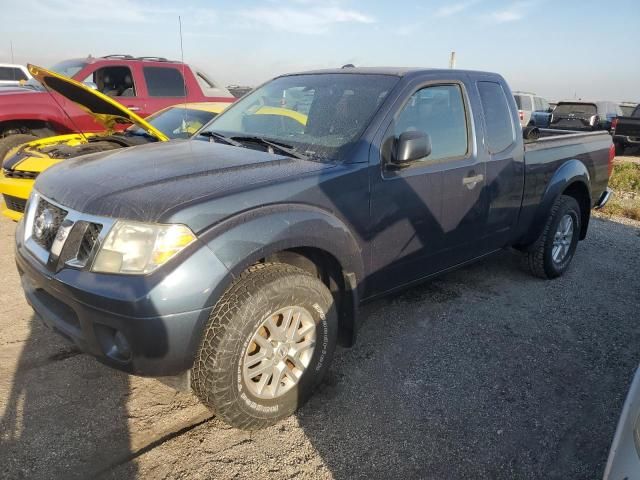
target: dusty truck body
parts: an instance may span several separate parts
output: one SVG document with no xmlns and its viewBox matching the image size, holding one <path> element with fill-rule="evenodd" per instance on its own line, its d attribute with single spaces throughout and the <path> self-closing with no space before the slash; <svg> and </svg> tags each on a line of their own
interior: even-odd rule
<svg viewBox="0 0 640 480">
<path fill-rule="evenodd" d="M 336 344 L 350 345 L 356 338 L 359 303 L 426 279 L 509 246 L 519 248 L 533 274 L 545 278 L 556 278 L 568 268 L 579 240 L 586 237 L 591 208 L 606 204 L 613 149 L 610 134 L 595 132 L 546 137 L 524 146 L 515 101 L 501 75 L 453 70 L 346 69 L 281 76 L 259 87 L 211 122 L 193 140 L 163 145 L 149 145 L 63 162 L 40 175 L 16 234 L 16 259 L 27 299 L 45 323 L 108 365 L 135 374 L 187 378 L 197 396 L 227 422 L 244 430 L 261 428 L 287 416 L 306 400 L 326 371 Z M 255 113 L 266 104 L 306 115 L 305 125 Z M 134 158 L 138 169 L 127 169 Z"/>
</svg>

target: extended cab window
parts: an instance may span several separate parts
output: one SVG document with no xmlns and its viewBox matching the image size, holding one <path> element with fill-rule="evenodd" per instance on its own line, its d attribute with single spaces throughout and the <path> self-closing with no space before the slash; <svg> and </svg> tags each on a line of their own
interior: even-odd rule
<svg viewBox="0 0 640 480">
<path fill-rule="evenodd" d="M 12 81 L 27 80 L 27 76 L 25 74 L 21 69 L 12 67 L 0 67 L 0 81 L 4 80 L 7 81 Z"/>
<path fill-rule="evenodd" d="M 394 126 L 394 136 L 397 140 L 401 134 L 410 131 L 421 131 L 426 133 L 430 136 L 432 147 L 431 154 L 424 160 L 428 162 L 434 162 L 442 159 L 460 157 L 466 155 L 468 148 L 468 140 L 466 116 L 462 93 L 459 85 L 439 85 L 424 88 L 414 93 L 396 119 Z"/>
<path fill-rule="evenodd" d="M 136 93 L 130 68 L 126 66 L 111 66 L 99 68 L 83 80 L 83 82 L 90 82 L 94 84 L 99 92 L 112 97 L 134 97 Z"/>
<path fill-rule="evenodd" d="M 184 80 L 182 74 L 178 69 L 169 67 L 144 67 L 143 71 L 149 95 L 153 97 L 182 97 L 186 96 Z"/>
<path fill-rule="evenodd" d="M 484 113 L 484 120 L 486 128 L 486 143 L 490 153 L 497 153 L 503 151 L 514 143 L 515 137 L 511 114 L 506 95 L 502 87 L 499 83 L 486 81 L 479 81 L 478 86 L 482 106 Z"/>
</svg>

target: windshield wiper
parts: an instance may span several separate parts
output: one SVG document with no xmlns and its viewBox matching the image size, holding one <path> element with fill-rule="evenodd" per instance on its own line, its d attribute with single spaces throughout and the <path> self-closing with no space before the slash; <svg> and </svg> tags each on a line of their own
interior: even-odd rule
<svg viewBox="0 0 640 480">
<path fill-rule="evenodd" d="M 276 151 L 291 157 L 303 160 L 308 160 L 307 156 L 296 151 L 292 146 L 271 140 L 258 136 L 234 136 L 229 139 L 240 142 L 252 142 L 261 144 L 270 147 L 270 153 L 274 153 Z"/>
<path fill-rule="evenodd" d="M 243 144 L 231 138 L 225 136 L 217 132 L 213 131 L 205 131 L 200 133 L 197 135 L 208 137 L 210 141 L 218 141 L 232 146 L 241 147 L 245 148 Z"/>
</svg>

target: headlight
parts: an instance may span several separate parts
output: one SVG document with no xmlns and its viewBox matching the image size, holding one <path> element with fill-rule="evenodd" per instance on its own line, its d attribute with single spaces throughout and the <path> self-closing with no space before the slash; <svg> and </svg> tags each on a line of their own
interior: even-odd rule
<svg viewBox="0 0 640 480">
<path fill-rule="evenodd" d="M 95 272 L 131 274 L 146 274 L 164 264 L 196 239 L 194 235 L 188 227 L 179 224 L 169 225 L 148 224 L 128 221 L 116 221 L 98 252 L 91 270 Z"/>
</svg>

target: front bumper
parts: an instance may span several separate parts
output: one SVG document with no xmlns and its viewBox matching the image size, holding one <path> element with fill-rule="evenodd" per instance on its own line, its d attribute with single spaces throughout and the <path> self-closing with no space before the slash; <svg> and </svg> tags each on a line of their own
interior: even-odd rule
<svg viewBox="0 0 640 480">
<path fill-rule="evenodd" d="M 198 245 L 174 259 L 182 262 L 174 262 L 148 276 L 107 275 L 69 268 L 64 268 L 58 272 L 52 272 L 31 253 L 21 240 L 23 225 L 21 221 L 16 231 L 16 262 L 27 301 L 46 325 L 103 363 L 132 374 L 157 377 L 177 375 L 191 368 L 205 326 L 218 293 L 217 285 L 221 285 L 228 272 L 207 246 Z"/>
<path fill-rule="evenodd" d="M 12 203 L 14 202 L 7 202 L 4 196 L 7 196 L 16 201 L 16 205 L 19 201 L 24 206 L 29 196 L 34 184 L 34 180 L 30 179 L 9 178 L 0 173 L 0 193 L 3 197 L 2 209 L 0 213 L 5 216 L 17 222 L 23 216 L 23 212 Z"/>
</svg>

